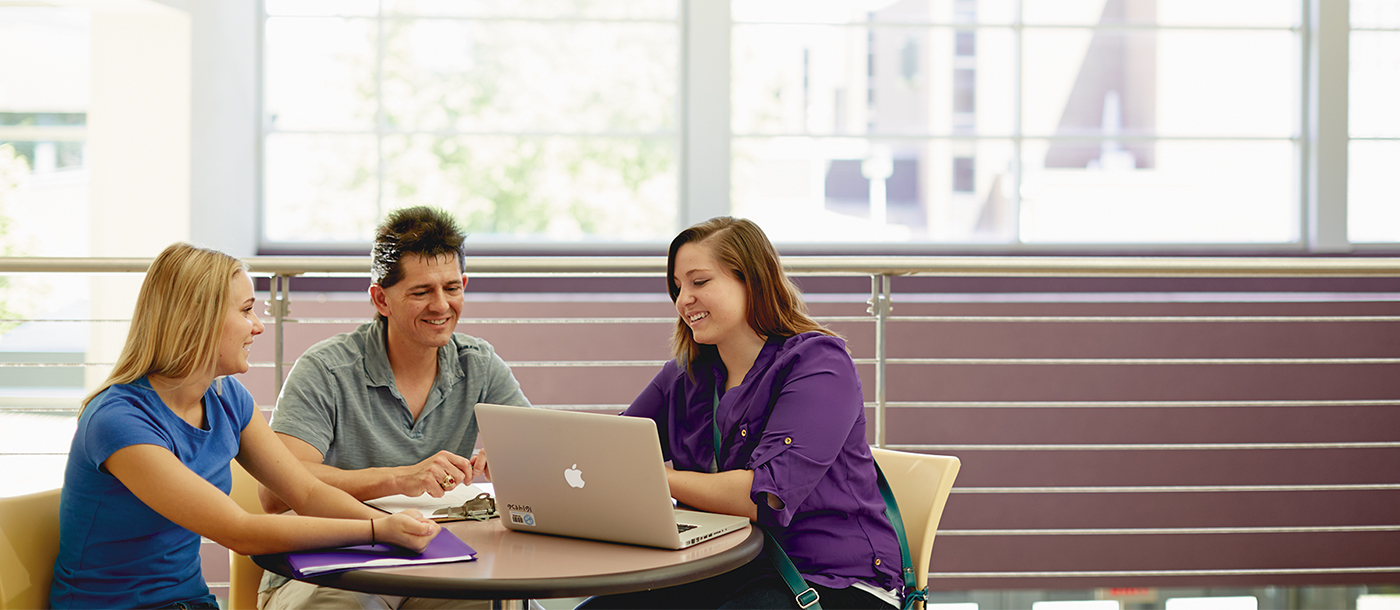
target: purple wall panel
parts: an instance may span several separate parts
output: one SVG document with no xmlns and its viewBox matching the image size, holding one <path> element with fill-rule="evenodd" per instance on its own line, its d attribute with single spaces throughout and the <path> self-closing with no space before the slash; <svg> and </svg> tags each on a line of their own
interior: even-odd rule
<svg viewBox="0 0 1400 610">
<path fill-rule="evenodd" d="M 989 494 L 961 493 L 955 487 L 940 524 L 943 530 L 1004 529 L 1153 528 L 1290 527 L 1319 526 L 1366 526 L 1395 524 L 1395 506 L 1400 506 L 1400 491 L 1255 492 L 1203 493 L 1078 493 L 1056 494 Z M 935 547 L 940 550 L 945 542 L 962 536 L 939 535 Z M 985 540 L 985 536 L 967 536 L 972 539 Z"/>
<path fill-rule="evenodd" d="M 1400 484 L 1400 448 L 1113 450 L 937 450 L 958 455 L 964 463 L 933 554 L 934 573 L 1031 571 L 1252 569 L 1400 565 L 1400 532 L 1104 536 L 1025 535 L 1001 536 L 945 534 L 956 530 L 995 529 L 1400 525 L 1400 490 L 1283 492 L 994 494 L 971 490 L 980 487 L 1058 486 Z M 894 445 L 1400 442 L 1400 406 L 1335 405 L 1287 407 L 889 408 L 886 441 Z M 1072 401 L 1400 400 L 1400 364 L 1175 365 L 889 364 L 887 399 L 898 402 Z M 1400 322 L 1173 323 L 1053 322 L 893 322 L 888 323 L 890 358 L 1400 358 Z M 1395 302 L 1204 302 L 1188 295 L 1179 302 L 1029 302 L 941 302 L 936 297 L 894 294 L 894 316 L 1291 316 L 1400 315 Z M 669 357 L 670 322 L 638 324 L 463 324 L 458 330 L 488 339 L 508 362 L 567 360 L 663 360 Z M 1239 586 L 1400 582 L 1400 571 L 1376 574 L 1248 575 L 1128 578 L 936 578 L 931 585 L 938 590 L 1123 586 Z M 656 372 L 655 366 L 520 367 L 514 371 L 528 397 L 537 404 L 628 404 Z M 516 295 L 508 302 L 469 300 L 463 315 L 468 318 L 671 318 L 675 309 L 655 295 L 612 302 L 555 299 L 542 293 L 538 299 Z M 374 312 L 366 300 L 318 300 L 315 294 L 296 293 L 292 305 L 293 316 L 368 319 Z M 289 362 L 316 341 L 356 324 L 287 324 L 286 358 Z M 874 357 L 874 323 L 836 322 L 856 358 Z M 816 316 L 866 316 L 863 294 L 810 304 Z M 242 378 L 263 406 L 273 402 L 272 369 L 256 368 Z M 271 327 L 254 348 L 253 361 L 272 360 Z M 874 400 L 874 365 L 859 365 L 867 400 Z"/>
</svg>

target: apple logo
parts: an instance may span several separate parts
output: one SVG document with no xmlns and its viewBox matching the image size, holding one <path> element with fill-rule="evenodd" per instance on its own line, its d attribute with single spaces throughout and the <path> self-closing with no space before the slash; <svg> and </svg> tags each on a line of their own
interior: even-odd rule
<svg viewBox="0 0 1400 610">
<path fill-rule="evenodd" d="M 565 469 L 564 476 L 567 482 L 571 487 L 578 488 L 582 488 L 586 485 L 583 479 L 581 470 L 577 469 L 577 464 L 574 464 L 571 468 Z"/>
</svg>

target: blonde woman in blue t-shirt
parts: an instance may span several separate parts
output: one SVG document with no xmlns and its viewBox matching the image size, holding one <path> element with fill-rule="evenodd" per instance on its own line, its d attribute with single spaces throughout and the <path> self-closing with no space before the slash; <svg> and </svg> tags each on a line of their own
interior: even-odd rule
<svg viewBox="0 0 1400 610">
<path fill-rule="evenodd" d="M 223 253 L 179 243 L 166 248 L 150 266 L 141 288 L 125 346 L 111 376 L 84 402 L 68 460 L 60 510 L 60 545 L 50 596 L 54 608 L 218 608 L 199 570 L 201 535 L 244 555 L 254 555 L 382 541 L 421 551 L 440 529 L 413 511 L 386 516 L 310 475 L 273 434 L 247 390 L 229 375 L 248 371 L 249 346 L 264 328 L 254 312 L 254 291 L 244 263 Z M 236 458 L 250 474 L 284 498 L 300 514 L 335 518 L 248 514 L 227 496 L 231 488 L 230 460 Z"/>
</svg>

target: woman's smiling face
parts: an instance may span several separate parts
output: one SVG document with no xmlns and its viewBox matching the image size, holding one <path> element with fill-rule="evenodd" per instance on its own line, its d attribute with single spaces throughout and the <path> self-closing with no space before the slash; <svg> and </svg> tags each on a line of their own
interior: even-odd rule
<svg viewBox="0 0 1400 610">
<path fill-rule="evenodd" d="M 254 311 L 255 302 L 253 285 L 249 277 L 242 271 L 238 271 L 230 280 L 229 300 L 216 366 L 215 375 L 225 375 L 246 373 L 249 368 L 248 359 L 249 349 L 254 339 L 264 331 L 264 327 Z"/>
<path fill-rule="evenodd" d="M 686 243 L 677 250 L 672 281 L 678 288 L 679 293 L 675 301 L 676 308 L 683 321 L 690 327 L 697 343 L 720 346 L 736 339 L 750 339 L 758 335 L 748 324 L 748 288 L 733 273 L 719 263 L 708 246 L 702 243 Z"/>
</svg>

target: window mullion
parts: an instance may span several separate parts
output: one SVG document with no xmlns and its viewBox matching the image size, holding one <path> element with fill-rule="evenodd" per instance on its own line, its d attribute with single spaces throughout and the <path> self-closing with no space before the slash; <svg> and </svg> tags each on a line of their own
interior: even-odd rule
<svg viewBox="0 0 1400 610">
<path fill-rule="evenodd" d="M 1342 252 L 1350 250 L 1347 228 L 1349 50 L 1350 0 L 1308 0 L 1304 33 L 1306 60 L 1305 87 L 1304 188 L 1302 236 L 1310 252 Z"/>
<path fill-rule="evenodd" d="M 722 215 L 730 214 L 730 191 L 731 123 L 730 119 L 731 21 L 730 6 L 727 0 L 683 0 L 682 41 L 681 159 L 680 190 L 677 218 L 679 229 Z"/>
</svg>

